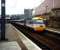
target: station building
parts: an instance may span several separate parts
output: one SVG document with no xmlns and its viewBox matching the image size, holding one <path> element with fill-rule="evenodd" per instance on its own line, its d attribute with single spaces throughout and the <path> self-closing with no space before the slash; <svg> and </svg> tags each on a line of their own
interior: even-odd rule
<svg viewBox="0 0 60 50">
<path fill-rule="evenodd" d="M 45 17 L 48 21 L 48 26 L 55 28 L 60 28 L 59 24 L 60 25 L 59 23 L 60 19 L 59 20 L 60 16 L 60 0 L 45 0 L 44 2 L 39 5 L 39 6 L 35 8 L 35 15 L 41 15 Z"/>
</svg>

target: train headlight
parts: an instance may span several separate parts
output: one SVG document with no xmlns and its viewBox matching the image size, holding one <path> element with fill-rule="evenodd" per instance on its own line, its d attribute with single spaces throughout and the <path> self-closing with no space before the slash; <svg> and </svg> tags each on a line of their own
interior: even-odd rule
<svg viewBox="0 0 60 50">
<path fill-rule="evenodd" d="M 44 27 L 42 25 L 39 27 Z"/>
</svg>

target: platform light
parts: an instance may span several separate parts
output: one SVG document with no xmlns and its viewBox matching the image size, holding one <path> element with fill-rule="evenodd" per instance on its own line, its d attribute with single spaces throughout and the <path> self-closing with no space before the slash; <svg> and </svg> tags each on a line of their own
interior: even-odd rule
<svg viewBox="0 0 60 50">
<path fill-rule="evenodd" d="M 5 7 L 5 4 L 3 3 L 0 5 L 3 7 Z"/>
<path fill-rule="evenodd" d="M 1 0 L 1 20 L 2 18 L 1 23 L 1 39 L 0 40 L 4 41 L 5 39 L 5 0 Z"/>
</svg>

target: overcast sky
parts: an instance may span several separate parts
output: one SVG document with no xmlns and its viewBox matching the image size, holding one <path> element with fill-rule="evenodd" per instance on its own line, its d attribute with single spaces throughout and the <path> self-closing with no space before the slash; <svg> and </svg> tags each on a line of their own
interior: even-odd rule
<svg viewBox="0 0 60 50">
<path fill-rule="evenodd" d="M 30 8 L 31 9 L 36 7 L 41 4 L 44 0 L 6 0 L 6 14 L 11 14 L 9 15 L 16 14 L 23 14 L 24 13 L 24 9 L 26 9 Z M 1 10 L 1 7 L 0 8 Z M 1 13 L 0 12 L 0 14 L 1 14 Z M 1 0 L 0 1 L 1 2 Z M 0 5 L 1 6 L 1 4 Z"/>
</svg>

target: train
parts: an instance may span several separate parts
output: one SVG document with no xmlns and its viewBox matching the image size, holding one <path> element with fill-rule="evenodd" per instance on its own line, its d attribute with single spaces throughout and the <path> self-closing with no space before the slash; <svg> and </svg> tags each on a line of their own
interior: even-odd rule
<svg viewBox="0 0 60 50">
<path fill-rule="evenodd" d="M 46 19 L 44 19 L 40 17 L 34 17 L 30 20 L 17 20 L 18 21 L 20 22 L 16 22 L 16 20 L 15 21 L 17 24 L 23 25 L 29 27 L 33 29 L 33 31 L 39 32 L 43 32 L 46 28 L 46 26 L 44 22 Z"/>
<path fill-rule="evenodd" d="M 40 32 L 44 31 L 46 28 L 46 26 L 44 22 L 45 19 L 38 17 L 33 18 L 31 19 L 35 22 L 33 22 L 33 26 L 32 26 L 35 31 Z"/>
</svg>

